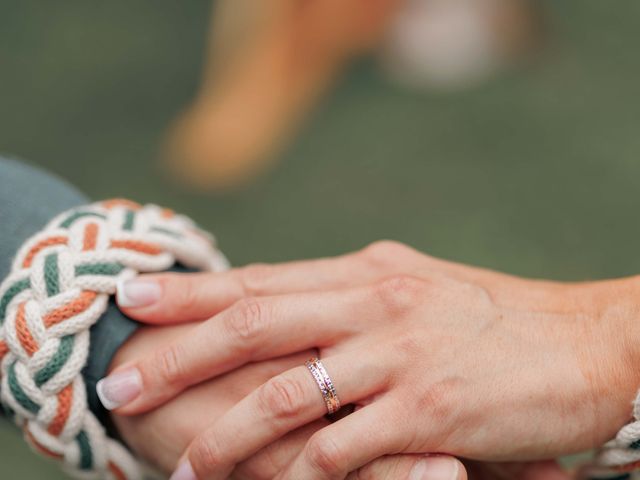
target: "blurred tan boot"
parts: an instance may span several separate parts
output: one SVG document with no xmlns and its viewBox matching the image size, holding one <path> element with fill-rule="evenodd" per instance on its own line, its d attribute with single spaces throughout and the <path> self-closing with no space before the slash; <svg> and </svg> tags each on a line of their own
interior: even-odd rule
<svg viewBox="0 0 640 480">
<path fill-rule="evenodd" d="M 272 0 L 268 2 L 256 2 L 252 0 L 223 0 L 214 11 L 208 59 L 201 89 L 195 101 L 177 121 L 170 132 L 167 155 L 171 168 L 189 184 L 208 189 L 232 187 L 244 183 L 263 170 L 293 132 L 305 114 L 331 83 L 346 61 L 354 55 L 371 48 L 380 40 L 399 0 Z"/>
</svg>

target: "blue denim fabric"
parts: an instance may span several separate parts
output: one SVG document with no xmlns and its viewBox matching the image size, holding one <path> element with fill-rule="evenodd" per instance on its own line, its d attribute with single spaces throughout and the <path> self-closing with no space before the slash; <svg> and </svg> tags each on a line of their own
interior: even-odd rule
<svg viewBox="0 0 640 480">
<path fill-rule="evenodd" d="M 89 198 L 63 180 L 42 170 L 24 163 L 0 157 L 0 279 L 4 279 L 9 271 L 13 257 L 24 241 L 43 227 L 52 217 L 66 210 L 89 202 Z M 104 424 L 108 425 L 108 418 L 96 395 L 95 383 L 106 374 L 109 365 L 115 353 L 137 328 L 136 323 L 121 313 L 112 299 L 106 312 L 91 330 L 91 349 L 83 375 L 86 381 L 88 400 L 91 409 Z"/>
</svg>

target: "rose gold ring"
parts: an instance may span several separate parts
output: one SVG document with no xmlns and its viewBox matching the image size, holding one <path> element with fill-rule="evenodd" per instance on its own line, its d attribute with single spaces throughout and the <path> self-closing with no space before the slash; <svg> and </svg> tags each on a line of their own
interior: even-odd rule
<svg viewBox="0 0 640 480">
<path fill-rule="evenodd" d="M 304 363 L 314 378 L 319 388 L 326 406 L 327 410 L 330 415 L 336 412 L 340 409 L 340 402 L 334 385 L 321 361 L 317 357 L 313 357 Z"/>
</svg>

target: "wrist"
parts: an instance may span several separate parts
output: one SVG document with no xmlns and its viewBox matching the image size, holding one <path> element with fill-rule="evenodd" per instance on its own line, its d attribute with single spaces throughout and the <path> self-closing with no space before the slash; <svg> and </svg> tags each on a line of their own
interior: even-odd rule
<svg viewBox="0 0 640 480">
<path fill-rule="evenodd" d="M 587 305 L 588 314 L 582 314 L 583 310 L 579 308 L 578 321 L 586 324 L 578 328 L 583 334 L 578 336 L 583 344 L 581 350 L 586 367 L 584 373 L 589 385 L 593 404 L 594 436 L 594 446 L 600 445 L 614 436 L 621 427 L 628 423 L 632 416 L 632 404 L 640 387 L 640 341 L 640 326 L 637 321 L 640 311 L 640 277 L 625 278 L 584 284 L 577 287 L 580 305 Z"/>
</svg>

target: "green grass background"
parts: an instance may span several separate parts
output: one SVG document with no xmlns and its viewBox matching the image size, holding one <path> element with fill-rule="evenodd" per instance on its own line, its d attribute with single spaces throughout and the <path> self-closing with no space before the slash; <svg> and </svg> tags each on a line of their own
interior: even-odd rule
<svg viewBox="0 0 640 480">
<path fill-rule="evenodd" d="M 192 97 L 198 82 L 210 7 L 209 1 L 111 2 L 0 0 L 0 152 L 27 158 L 69 179 L 95 198 L 123 196 L 170 205 L 189 214 L 215 233 L 234 264 L 332 255 L 355 249 L 381 237 L 400 240 L 434 255 L 527 276 L 561 279 L 584 279 L 626 275 L 640 271 L 638 206 L 640 178 L 639 40 L 640 3 L 630 0 L 611 2 L 587 0 L 544 1 L 549 14 L 549 37 L 543 54 L 529 65 L 462 93 L 408 92 L 386 81 L 373 61 L 361 61 L 350 69 L 284 153 L 278 168 L 239 192 L 214 195 L 193 194 L 175 185 L 156 166 L 159 146 L 168 123 Z M 11 427 L 0 426 L 0 478 L 57 479 L 63 476 L 27 452 Z"/>
</svg>

